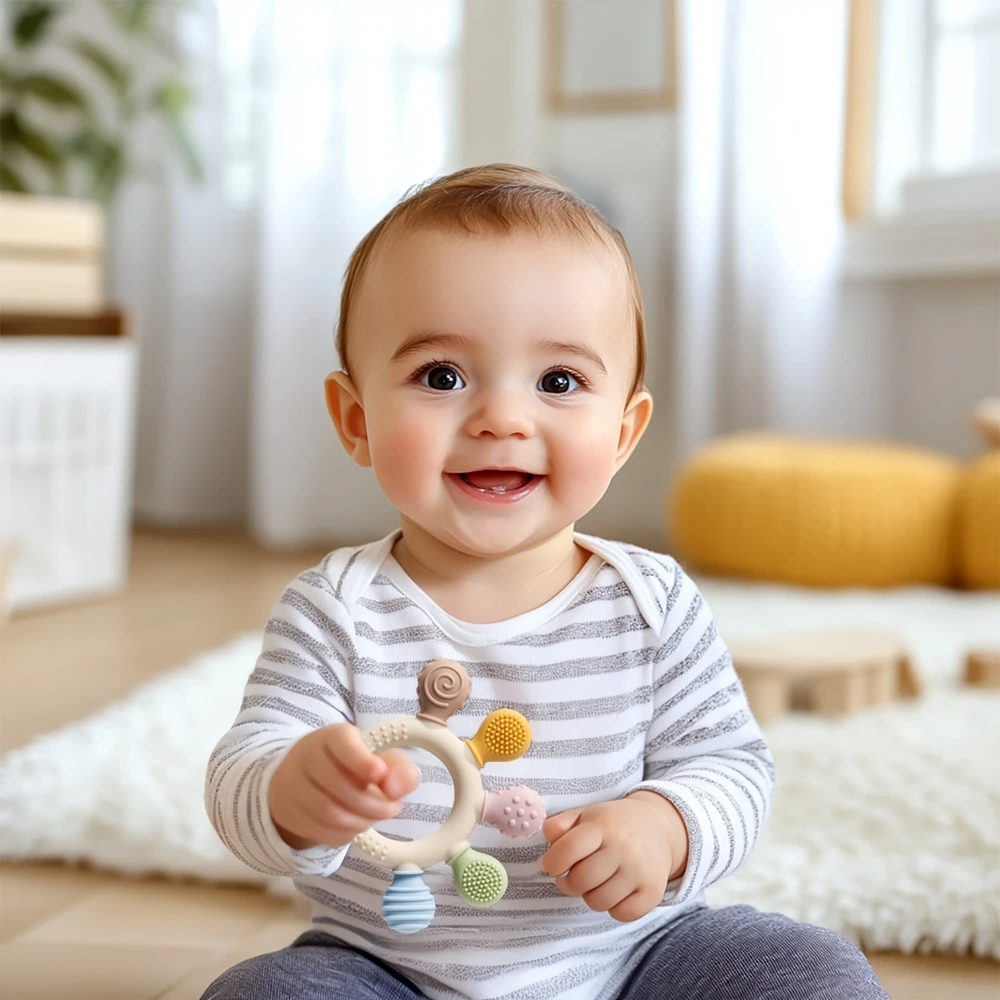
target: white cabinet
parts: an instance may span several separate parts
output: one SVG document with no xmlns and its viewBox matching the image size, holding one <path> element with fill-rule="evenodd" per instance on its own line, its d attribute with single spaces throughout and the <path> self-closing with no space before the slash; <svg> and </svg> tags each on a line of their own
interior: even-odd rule
<svg viewBox="0 0 1000 1000">
<path fill-rule="evenodd" d="M 130 522 L 137 344 L 129 337 L 0 337 L 0 541 L 9 547 L 11 559 L 7 601 L 16 610 L 111 592 L 123 586 L 126 576 Z"/>
</svg>

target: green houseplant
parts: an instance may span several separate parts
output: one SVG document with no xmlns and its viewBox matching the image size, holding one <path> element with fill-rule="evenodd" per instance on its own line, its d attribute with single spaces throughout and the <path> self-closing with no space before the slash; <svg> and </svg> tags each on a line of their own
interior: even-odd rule
<svg viewBox="0 0 1000 1000">
<path fill-rule="evenodd" d="M 99 4 L 82 0 L 5 0 L 2 6 L 5 24 L 4 45 L 0 55 L 0 190 L 41 195 L 73 195 L 110 204 L 123 181 L 146 167 L 135 157 L 135 127 L 149 117 L 166 130 L 189 178 L 201 179 L 202 168 L 184 122 L 193 96 L 180 59 L 165 26 L 176 5 L 154 0 L 103 0 Z M 79 30 L 81 6 L 91 21 L 101 18 L 98 33 Z"/>
</svg>

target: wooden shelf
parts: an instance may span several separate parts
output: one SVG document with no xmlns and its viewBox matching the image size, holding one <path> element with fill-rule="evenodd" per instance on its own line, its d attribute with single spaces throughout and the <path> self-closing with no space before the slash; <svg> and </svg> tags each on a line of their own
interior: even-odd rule
<svg viewBox="0 0 1000 1000">
<path fill-rule="evenodd" d="M 109 309 L 92 313 L 28 313 L 9 311 L 0 311 L 0 336 L 19 337 L 39 336 L 52 337 L 125 337 L 129 335 L 128 314 L 120 310 Z"/>
</svg>

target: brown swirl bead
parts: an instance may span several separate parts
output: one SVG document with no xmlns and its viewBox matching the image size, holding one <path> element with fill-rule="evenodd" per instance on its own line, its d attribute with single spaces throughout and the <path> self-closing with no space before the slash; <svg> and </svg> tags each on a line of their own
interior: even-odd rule
<svg viewBox="0 0 1000 1000">
<path fill-rule="evenodd" d="M 432 660 L 424 666 L 417 680 L 417 686 L 420 709 L 417 718 L 447 726 L 447 719 L 464 705 L 471 692 L 471 681 L 465 669 L 458 663 L 444 659 Z"/>
</svg>

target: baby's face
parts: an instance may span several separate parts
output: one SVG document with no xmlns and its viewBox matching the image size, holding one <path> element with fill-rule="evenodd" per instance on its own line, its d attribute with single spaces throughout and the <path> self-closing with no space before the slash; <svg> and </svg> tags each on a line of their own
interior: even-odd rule
<svg viewBox="0 0 1000 1000">
<path fill-rule="evenodd" d="M 427 232 L 405 237 L 376 260 L 363 288 L 350 335 L 354 380 L 363 408 L 368 455 L 382 489 L 405 519 L 461 553 L 486 557 L 521 551 L 546 540 L 580 518 L 598 502 L 630 449 L 621 448 L 623 417 L 635 365 L 635 334 L 622 277 L 595 250 L 566 239 L 522 235 L 479 237 Z"/>
</svg>

